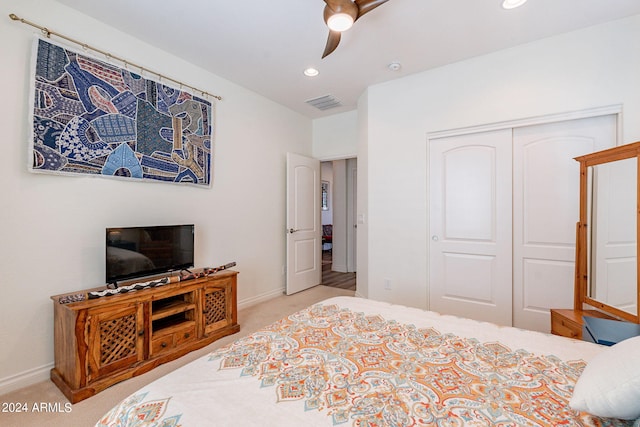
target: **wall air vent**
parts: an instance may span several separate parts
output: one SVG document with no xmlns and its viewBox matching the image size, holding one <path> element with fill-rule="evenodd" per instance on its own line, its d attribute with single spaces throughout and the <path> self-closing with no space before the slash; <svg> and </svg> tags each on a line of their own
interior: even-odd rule
<svg viewBox="0 0 640 427">
<path fill-rule="evenodd" d="M 342 103 L 332 95 L 326 95 L 316 98 L 307 100 L 306 103 L 320 110 L 326 110 L 337 107 L 342 106 Z"/>
</svg>

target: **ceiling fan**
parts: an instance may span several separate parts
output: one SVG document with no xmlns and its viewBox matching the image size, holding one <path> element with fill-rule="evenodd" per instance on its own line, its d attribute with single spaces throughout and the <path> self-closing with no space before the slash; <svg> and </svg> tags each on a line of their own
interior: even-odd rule
<svg viewBox="0 0 640 427">
<path fill-rule="evenodd" d="M 324 11 L 324 20 L 330 30 L 326 46 L 322 58 L 326 57 L 336 49 L 341 39 L 341 32 L 350 28 L 356 20 L 389 0 L 324 0 L 326 4 Z"/>
</svg>

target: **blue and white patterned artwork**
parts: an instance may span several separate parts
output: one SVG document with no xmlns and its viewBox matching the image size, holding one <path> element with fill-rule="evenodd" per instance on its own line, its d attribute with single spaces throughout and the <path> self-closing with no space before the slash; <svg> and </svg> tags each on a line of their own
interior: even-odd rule
<svg viewBox="0 0 640 427">
<path fill-rule="evenodd" d="M 33 135 L 31 143 L 33 159 L 30 169 L 41 172 L 94 175 L 190 184 L 209 187 L 211 174 L 212 132 L 212 104 L 188 92 L 165 85 L 114 65 L 38 38 L 34 66 Z"/>
</svg>

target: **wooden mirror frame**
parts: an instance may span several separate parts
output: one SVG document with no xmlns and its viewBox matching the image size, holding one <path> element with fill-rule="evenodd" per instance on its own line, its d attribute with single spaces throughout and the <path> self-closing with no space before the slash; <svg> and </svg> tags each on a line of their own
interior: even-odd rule
<svg viewBox="0 0 640 427">
<path fill-rule="evenodd" d="M 636 142 L 574 158 L 580 163 L 580 218 L 577 224 L 576 239 L 576 270 L 574 300 L 574 310 L 582 310 L 585 304 L 624 320 L 636 323 L 640 323 L 640 265 L 638 261 L 640 253 L 640 163 L 637 168 L 636 209 L 636 287 L 637 309 L 635 315 L 591 298 L 588 293 L 587 236 L 587 229 L 589 224 L 587 216 L 589 210 L 587 205 L 588 177 L 588 167 L 631 158 L 635 158 L 640 162 L 640 142 Z"/>
</svg>

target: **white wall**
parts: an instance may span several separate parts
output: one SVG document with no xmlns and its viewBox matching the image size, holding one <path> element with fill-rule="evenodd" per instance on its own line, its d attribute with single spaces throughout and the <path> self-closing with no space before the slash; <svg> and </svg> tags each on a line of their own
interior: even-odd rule
<svg viewBox="0 0 640 427">
<path fill-rule="evenodd" d="M 550 38 L 370 87 L 359 103 L 360 142 L 358 151 L 359 177 L 365 174 L 369 180 L 359 179 L 359 211 L 367 215 L 366 233 L 359 225 L 358 292 L 371 298 L 427 309 L 427 225 L 428 199 L 426 134 L 431 132 L 619 104 L 623 104 L 624 121 L 621 140 L 626 143 L 640 140 L 640 58 L 637 47 L 640 36 L 640 15 L 630 18 Z M 384 290 L 384 279 L 391 279 L 392 290 Z M 365 245 L 368 253 L 362 254 Z"/>
<path fill-rule="evenodd" d="M 356 157 L 357 153 L 358 129 L 357 123 L 358 114 L 357 110 L 346 112 L 313 120 L 313 157 L 323 160 L 346 159 L 344 158 Z"/>
<path fill-rule="evenodd" d="M 333 236 L 332 259 L 331 271 L 347 272 L 347 229 L 348 225 L 347 210 L 347 160 L 335 160 L 333 163 L 334 186 L 332 191 L 334 208 L 333 213 Z"/>
<path fill-rule="evenodd" d="M 282 268 L 285 262 L 285 152 L 290 151 L 311 156 L 312 138 L 311 120 L 177 58 L 53 2 L 24 1 L 0 3 L 0 89 L 3 95 L 0 105 L 0 127 L 2 131 L 2 154 L 0 158 L 0 269 L 1 273 L 0 326 L 0 394 L 31 382 L 47 378 L 53 359 L 53 316 L 51 295 L 104 285 L 104 233 L 107 226 L 189 223 L 196 224 L 196 266 L 204 267 L 236 261 L 239 274 L 238 302 L 246 305 L 281 294 L 284 287 Z M 27 172 L 28 102 L 31 51 L 35 29 L 8 19 L 10 12 L 44 26 L 223 97 L 222 101 L 216 102 L 215 121 L 213 186 L 209 189 L 154 183 L 128 182 L 116 180 L 35 174 Z"/>
<path fill-rule="evenodd" d="M 368 89 L 358 100 L 358 106 L 357 127 L 358 131 L 357 144 L 358 161 L 357 178 L 357 199 L 356 204 L 357 224 L 358 228 L 357 233 L 357 251 L 356 262 L 358 271 L 356 278 L 356 295 L 361 297 L 368 298 L 369 288 L 368 282 L 369 278 L 369 186 L 369 149 L 368 145 L 369 133 L 369 111 L 368 107 L 369 103 Z"/>
</svg>

